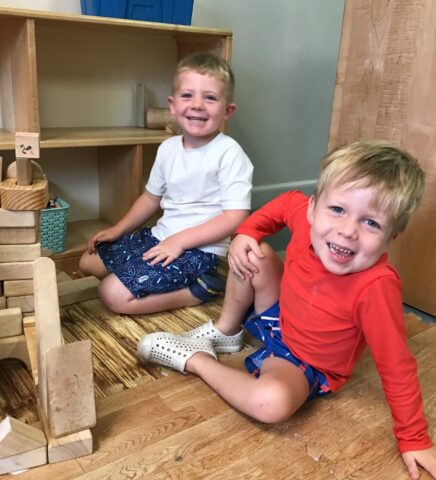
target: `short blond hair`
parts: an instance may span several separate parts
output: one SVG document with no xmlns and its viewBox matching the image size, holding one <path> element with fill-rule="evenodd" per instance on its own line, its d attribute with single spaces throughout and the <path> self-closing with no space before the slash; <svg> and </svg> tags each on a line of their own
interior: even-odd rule
<svg viewBox="0 0 436 480">
<path fill-rule="evenodd" d="M 386 141 L 376 141 L 357 142 L 338 148 L 322 159 L 321 164 L 320 176 L 314 194 L 315 200 L 319 199 L 322 194 L 330 188 L 340 186 L 349 183 L 355 183 L 358 188 L 374 187 L 378 193 L 373 202 L 374 206 L 387 212 L 392 221 L 392 236 L 400 233 L 405 229 L 411 215 L 417 208 L 423 195 L 425 179 L 424 173 L 415 158 L 404 150 Z"/>
<path fill-rule="evenodd" d="M 233 99 L 235 82 L 234 75 L 229 64 L 223 59 L 209 53 L 192 53 L 183 58 L 179 63 L 177 67 L 174 79 L 173 90 L 178 89 L 178 79 L 180 74 L 186 71 L 193 71 L 202 74 L 207 74 L 217 78 L 223 82 L 227 101 L 230 103 Z"/>
</svg>

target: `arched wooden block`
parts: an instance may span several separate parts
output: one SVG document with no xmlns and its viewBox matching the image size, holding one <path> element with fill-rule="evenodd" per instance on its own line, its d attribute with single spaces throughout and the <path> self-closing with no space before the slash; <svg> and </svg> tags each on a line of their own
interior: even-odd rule
<svg viewBox="0 0 436 480">
<path fill-rule="evenodd" d="M 26 366 L 28 370 L 31 370 L 31 365 L 26 339 L 24 335 L 19 335 L 17 336 L 8 337 L 0 339 L 0 360 L 10 358 L 17 359 L 23 362 Z"/>
<path fill-rule="evenodd" d="M 41 166 L 35 161 L 31 159 L 31 174 L 33 180 L 45 180 L 46 176 Z M 17 179 L 17 165 L 15 160 L 8 167 L 6 171 L 5 178 L 8 179 Z"/>
<path fill-rule="evenodd" d="M 48 200 L 48 180 L 34 180 L 31 185 L 17 185 L 16 180 L 14 179 L 6 179 L 0 183 L 0 192 L 2 208 L 12 210 L 39 210 L 47 207 Z"/>
</svg>

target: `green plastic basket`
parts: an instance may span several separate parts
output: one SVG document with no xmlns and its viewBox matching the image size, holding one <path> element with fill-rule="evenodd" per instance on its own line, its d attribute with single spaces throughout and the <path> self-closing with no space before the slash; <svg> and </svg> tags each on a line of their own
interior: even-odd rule
<svg viewBox="0 0 436 480">
<path fill-rule="evenodd" d="M 55 253 L 62 253 L 65 249 L 65 243 L 67 230 L 68 214 L 70 205 L 65 201 L 58 197 L 57 196 L 57 201 L 61 207 L 55 208 L 47 208 L 41 210 L 40 228 L 41 246 L 51 250 Z"/>
</svg>

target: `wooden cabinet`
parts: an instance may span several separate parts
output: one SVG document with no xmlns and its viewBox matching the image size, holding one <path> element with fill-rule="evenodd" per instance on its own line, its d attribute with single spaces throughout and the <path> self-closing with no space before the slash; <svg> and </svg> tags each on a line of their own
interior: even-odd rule
<svg viewBox="0 0 436 480">
<path fill-rule="evenodd" d="M 45 157 L 52 157 L 48 149 L 55 149 L 58 162 L 72 162 L 71 153 L 64 155 L 67 149 L 74 149 L 78 159 L 91 147 L 95 165 L 99 207 L 95 218 L 79 219 L 74 213 L 82 199 L 69 199 L 71 204 L 70 215 L 76 220 L 68 225 L 67 251 L 54 256 L 58 263 L 68 269 L 80 256 L 90 235 L 104 226 L 118 220 L 142 191 L 158 146 L 169 135 L 163 130 L 152 130 L 136 127 L 136 87 L 138 83 L 144 83 L 151 104 L 156 107 L 166 107 L 166 96 L 170 93 L 173 74 L 178 60 L 192 51 L 205 51 L 213 53 L 230 61 L 232 32 L 194 27 L 75 15 L 64 15 L 14 9 L 0 9 L 0 109 L 1 113 L 0 154 L 8 161 L 13 161 L 14 135 L 16 131 L 39 132 L 41 140 L 41 164 L 44 170 Z M 82 161 L 79 178 L 85 179 L 90 173 Z M 67 184 L 68 170 L 76 167 L 65 163 L 65 179 Z"/>
<path fill-rule="evenodd" d="M 405 303 L 436 316 L 436 127 L 434 120 L 436 109 L 436 91 L 434 87 L 436 58 L 436 3 L 431 0 L 411 0 L 407 2 L 392 2 L 388 0 L 354 0 L 345 3 L 345 9 L 329 142 L 329 149 L 343 144 L 362 139 L 386 139 L 402 146 L 417 158 L 426 174 L 426 189 L 421 206 L 412 218 L 405 232 L 395 241 L 388 257 L 398 270 L 404 285 L 404 299 Z"/>
</svg>

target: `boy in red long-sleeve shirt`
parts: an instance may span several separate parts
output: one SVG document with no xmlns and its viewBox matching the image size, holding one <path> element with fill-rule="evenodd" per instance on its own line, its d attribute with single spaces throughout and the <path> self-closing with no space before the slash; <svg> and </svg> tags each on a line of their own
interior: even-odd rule
<svg viewBox="0 0 436 480">
<path fill-rule="evenodd" d="M 406 152 L 386 142 L 374 141 L 355 143 L 335 150 L 322 161 L 319 183 L 310 199 L 298 191 L 285 193 L 251 215 L 237 230 L 229 251 L 230 271 L 222 314 L 215 324 L 210 322 L 186 334 L 157 333 L 145 336 L 138 344 L 138 355 L 143 359 L 197 374 L 231 405 L 255 419 L 269 423 L 280 422 L 292 415 L 307 399 L 337 390 L 350 378 L 353 369 L 364 348 L 368 345 L 382 381 L 384 392 L 394 420 L 394 431 L 401 454 L 412 479 L 418 479 L 418 463 L 436 479 L 436 451 L 428 434 L 415 360 L 408 349 L 403 318 L 401 284 L 397 273 L 387 260 L 387 250 L 392 240 L 405 229 L 410 216 L 419 204 L 424 189 L 424 174 L 416 161 Z M 253 375 L 225 366 L 216 360 L 216 352 L 237 352 L 242 346 L 241 324 L 265 345 L 246 359 L 246 366 Z M 284 264 L 262 239 L 287 226 L 292 233 Z"/>
</svg>

